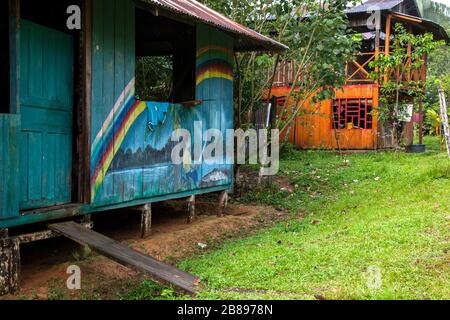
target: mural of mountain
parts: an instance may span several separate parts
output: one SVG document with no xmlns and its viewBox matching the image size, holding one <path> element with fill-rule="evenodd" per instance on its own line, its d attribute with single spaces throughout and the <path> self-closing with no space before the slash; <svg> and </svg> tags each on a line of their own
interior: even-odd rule
<svg viewBox="0 0 450 320">
<path fill-rule="evenodd" d="M 175 147 L 177 143 L 169 141 L 166 145 L 162 150 L 158 150 L 154 149 L 149 145 L 144 149 L 138 148 L 134 153 L 132 149 L 126 149 L 121 148 L 117 153 L 111 166 L 111 170 L 116 171 L 122 171 L 126 170 L 135 169 L 146 168 L 167 163 L 167 164 L 172 163 L 171 156 L 173 148 Z"/>
</svg>

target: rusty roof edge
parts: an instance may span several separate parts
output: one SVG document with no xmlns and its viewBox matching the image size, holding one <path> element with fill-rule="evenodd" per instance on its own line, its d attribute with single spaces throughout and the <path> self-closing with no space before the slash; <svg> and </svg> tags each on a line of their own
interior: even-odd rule
<svg viewBox="0 0 450 320">
<path fill-rule="evenodd" d="M 412 16 L 407 14 L 395 12 L 396 11 L 389 10 L 389 12 L 396 15 L 400 17 L 412 18 L 416 19 L 421 20 L 421 21 L 431 25 L 440 31 L 443 39 L 441 40 L 445 40 L 448 45 L 450 42 L 450 38 L 446 31 L 444 27 L 440 25 L 440 24 L 428 19 L 421 17 Z"/>
<path fill-rule="evenodd" d="M 194 20 L 210 25 L 214 27 L 231 33 L 251 40 L 253 42 L 261 43 L 261 49 L 263 48 L 268 51 L 284 51 L 290 48 L 289 47 L 281 43 L 244 26 L 243 26 L 206 6 L 194 0 L 183 1 L 185 5 L 198 5 L 197 9 L 207 11 L 206 16 L 214 16 L 215 19 L 220 19 L 224 21 L 224 24 L 217 23 L 212 20 L 190 13 L 186 7 L 182 7 L 173 1 L 169 0 L 138 0 L 145 3 L 154 5 L 159 8 L 167 10 L 175 14 L 178 14 L 182 16 L 186 16 Z M 234 28 L 224 25 L 225 23 L 233 26 Z"/>
</svg>

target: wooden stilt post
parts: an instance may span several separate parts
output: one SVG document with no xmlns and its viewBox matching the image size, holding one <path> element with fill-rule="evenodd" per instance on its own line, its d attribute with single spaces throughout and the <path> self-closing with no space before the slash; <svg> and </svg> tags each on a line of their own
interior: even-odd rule
<svg viewBox="0 0 450 320">
<path fill-rule="evenodd" d="M 389 13 L 386 19 L 386 28 L 385 37 L 386 35 L 385 44 L 385 56 L 389 56 L 390 54 L 390 47 L 391 29 L 391 25 L 392 17 Z M 389 72 L 386 70 L 385 69 L 386 72 L 384 76 L 384 83 L 387 83 L 389 80 Z"/>
<path fill-rule="evenodd" d="M 147 204 L 142 207 L 141 212 L 141 238 L 144 239 L 151 235 L 152 217 L 152 213 L 151 204 Z"/>
<path fill-rule="evenodd" d="M 419 145 L 422 145 L 423 143 L 423 102 L 422 97 L 419 97 L 419 102 L 418 100 L 419 108 Z"/>
<path fill-rule="evenodd" d="M 3 228 L 0 232 L 0 296 L 8 294 L 13 294 L 19 290 L 20 264 L 20 243 L 19 239 L 15 238 L 15 239 L 8 238 L 8 230 Z"/>
<path fill-rule="evenodd" d="M 218 215 L 219 217 L 223 217 L 224 215 L 224 211 L 228 205 L 228 200 L 229 198 L 228 191 L 224 191 L 220 193 L 219 198 L 219 202 Z"/>
<path fill-rule="evenodd" d="M 0 229 L 0 239 L 4 239 L 9 237 L 8 236 L 9 234 L 8 229 Z"/>
<path fill-rule="evenodd" d="M 92 253 L 92 249 L 87 245 L 81 245 L 80 252 L 81 257 L 84 259 L 88 258 L 91 254 Z M 93 224 L 92 222 L 91 215 L 87 214 L 89 215 L 84 215 L 81 220 L 81 224 L 86 227 L 86 228 L 91 229 L 93 228 Z"/>
<path fill-rule="evenodd" d="M 190 224 L 194 221 L 196 217 L 195 206 L 196 199 L 195 195 L 192 195 L 192 196 L 188 198 L 188 203 L 187 201 L 188 207 L 188 216 L 187 223 Z"/>
</svg>

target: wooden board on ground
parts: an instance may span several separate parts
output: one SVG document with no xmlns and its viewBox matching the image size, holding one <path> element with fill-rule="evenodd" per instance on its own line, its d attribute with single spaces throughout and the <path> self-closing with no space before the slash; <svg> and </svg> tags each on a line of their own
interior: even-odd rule
<svg viewBox="0 0 450 320">
<path fill-rule="evenodd" d="M 82 245 L 87 245 L 101 254 L 125 266 L 132 268 L 149 276 L 157 282 L 166 285 L 173 285 L 178 289 L 185 293 L 191 294 L 195 294 L 200 281 L 199 278 L 132 249 L 127 246 L 107 237 L 93 231 L 87 229 L 73 222 L 62 223 L 49 225 L 50 229 Z"/>
</svg>

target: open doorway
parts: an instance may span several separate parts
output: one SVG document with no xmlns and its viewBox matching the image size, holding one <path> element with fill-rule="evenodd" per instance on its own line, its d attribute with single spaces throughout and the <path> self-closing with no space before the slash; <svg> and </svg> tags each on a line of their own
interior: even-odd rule
<svg viewBox="0 0 450 320">
<path fill-rule="evenodd" d="M 138 100 L 178 103 L 191 101 L 195 100 L 195 73 L 196 51 L 196 37 L 195 26 L 182 23 L 161 16 L 157 16 L 148 11 L 137 7 L 136 12 L 136 93 Z"/>
<path fill-rule="evenodd" d="M 22 0 L 20 5 L 20 112 L 22 120 L 21 135 L 21 151 L 20 176 L 21 182 L 20 207 L 23 211 L 64 205 L 78 202 L 78 151 L 76 147 L 79 134 L 78 121 L 79 117 L 81 84 L 80 80 L 80 30 L 69 30 L 66 25 L 68 16 L 66 12 L 69 5 L 82 5 L 82 0 L 61 0 L 56 2 L 51 0 L 34 1 L 30 0 Z"/>
</svg>

